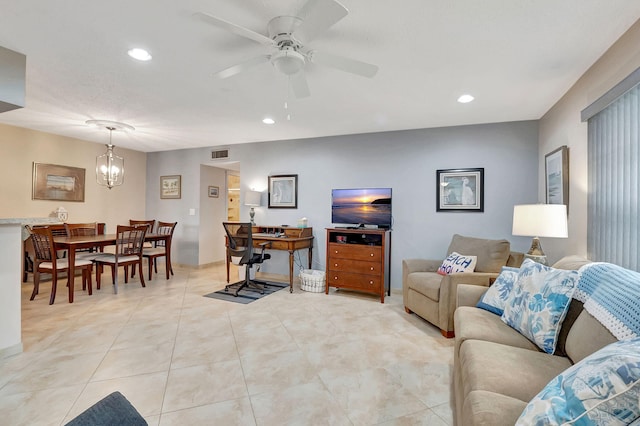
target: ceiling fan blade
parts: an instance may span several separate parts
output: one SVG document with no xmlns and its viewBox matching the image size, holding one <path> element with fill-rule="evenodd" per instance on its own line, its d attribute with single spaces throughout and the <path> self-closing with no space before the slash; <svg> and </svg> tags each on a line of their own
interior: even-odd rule
<svg viewBox="0 0 640 426">
<path fill-rule="evenodd" d="M 269 55 L 263 55 L 256 57 L 232 66 L 218 72 L 213 75 L 220 79 L 224 79 L 235 75 L 246 70 L 265 62 L 267 62 L 271 59 Z"/>
<path fill-rule="evenodd" d="M 194 15 L 206 22 L 207 22 L 217 27 L 259 43 L 271 46 L 273 44 L 273 40 L 259 33 L 213 16 L 203 12 L 196 12 Z"/>
<path fill-rule="evenodd" d="M 342 19 L 348 14 L 348 10 L 341 4 L 335 0 L 308 0 L 299 12 L 297 16 L 303 20 L 298 28 L 294 31 L 293 35 L 300 43 L 305 44 L 323 32 Z"/>
<path fill-rule="evenodd" d="M 311 51 L 307 54 L 311 61 L 311 62 L 331 67 L 350 73 L 370 78 L 374 77 L 378 70 L 377 66 L 349 58 L 344 57 L 331 54 L 314 51 Z"/>
<path fill-rule="evenodd" d="M 306 79 L 304 72 L 302 70 L 293 75 L 289 76 L 289 81 L 296 98 L 304 98 L 310 96 L 310 91 Z"/>
</svg>

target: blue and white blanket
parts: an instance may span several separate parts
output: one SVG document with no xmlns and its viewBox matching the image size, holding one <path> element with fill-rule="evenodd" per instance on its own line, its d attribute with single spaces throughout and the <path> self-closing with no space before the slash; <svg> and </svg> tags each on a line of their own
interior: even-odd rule
<svg viewBox="0 0 640 426">
<path fill-rule="evenodd" d="M 581 276 L 573 296 L 576 299 L 584 303 L 584 308 L 610 331 L 617 339 L 621 340 L 640 336 L 640 273 L 609 263 L 596 263 L 587 264 L 580 269 Z"/>
</svg>

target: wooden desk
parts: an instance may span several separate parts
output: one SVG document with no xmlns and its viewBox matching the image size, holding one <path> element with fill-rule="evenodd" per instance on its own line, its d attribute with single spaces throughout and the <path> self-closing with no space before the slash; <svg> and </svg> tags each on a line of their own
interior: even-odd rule
<svg viewBox="0 0 640 426">
<path fill-rule="evenodd" d="M 68 250 L 69 271 L 73 271 L 75 267 L 75 254 L 77 249 L 96 247 L 102 247 L 116 244 L 117 234 L 107 234 L 105 235 L 86 236 L 64 237 L 54 237 L 54 242 L 57 249 L 64 249 Z M 166 268 L 170 268 L 171 263 L 170 256 L 171 249 L 170 245 L 171 241 L 171 234 L 145 234 L 145 241 L 157 241 L 164 240 L 166 244 Z M 73 303 L 74 293 L 74 282 L 75 274 L 72 272 L 68 272 L 69 303 Z M 117 281 L 113 291 L 117 294 Z"/>
<path fill-rule="evenodd" d="M 312 228 L 302 228 L 270 226 L 252 226 L 252 238 L 254 247 L 258 247 L 262 243 L 269 242 L 272 244 L 266 249 L 288 251 L 289 253 L 289 277 L 290 293 L 293 293 L 294 252 L 303 249 L 308 249 L 308 268 L 311 269 L 312 265 L 313 235 Z M 231 257 L 227 249 L 226 261 L 227 283 L 230 283 L 230 267 Z M 228 241 L 225 236 L 225 247 L 228 247 Z"/>
</svg>

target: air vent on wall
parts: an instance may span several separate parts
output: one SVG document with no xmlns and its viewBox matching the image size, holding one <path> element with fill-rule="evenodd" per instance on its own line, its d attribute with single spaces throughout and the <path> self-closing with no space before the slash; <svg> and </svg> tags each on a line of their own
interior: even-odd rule
<svg viewBox="0 0 640 426">
<path fill-rule="evenodd" d="M 229 159 L 229 150 L 227 149 L 222 150 L 211 151 L 211 160 Z"/>
</svg>

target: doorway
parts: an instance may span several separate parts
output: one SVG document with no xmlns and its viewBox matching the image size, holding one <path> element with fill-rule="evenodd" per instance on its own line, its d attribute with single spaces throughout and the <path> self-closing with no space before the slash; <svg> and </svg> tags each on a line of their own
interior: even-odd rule
<svg viewBox="0 0 640 426">
<path fill-rule="evenodd" d="M 239 221 L 240 217 L 240 175 L 238 174 L 227 171 L 227 180 L 226 178 L 227 190 L 226 192 L 227 196 L 227 220 L 232 221 Z"/>
</svg>

